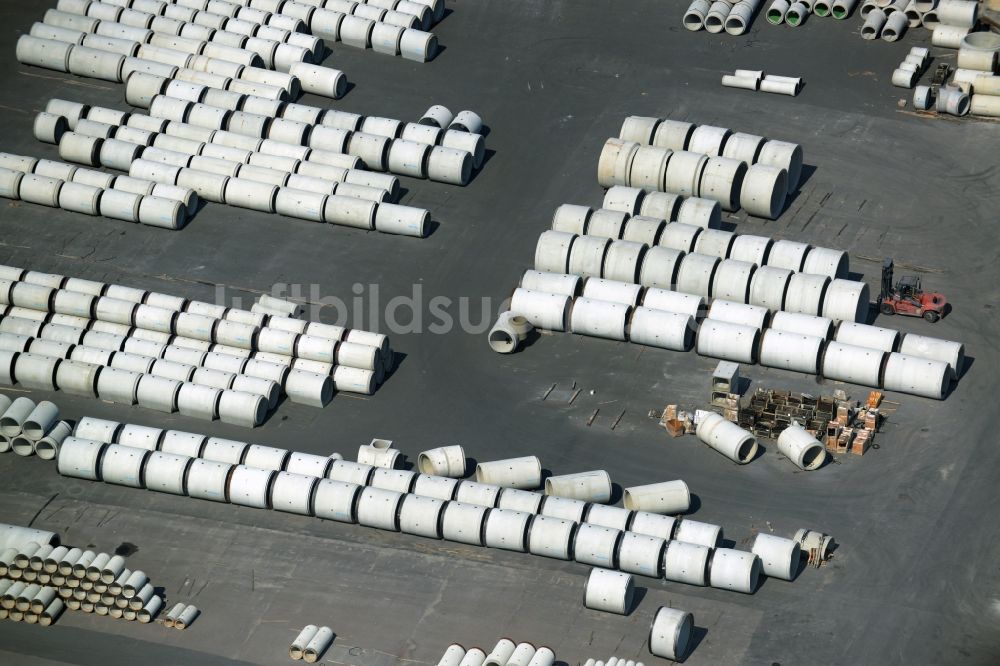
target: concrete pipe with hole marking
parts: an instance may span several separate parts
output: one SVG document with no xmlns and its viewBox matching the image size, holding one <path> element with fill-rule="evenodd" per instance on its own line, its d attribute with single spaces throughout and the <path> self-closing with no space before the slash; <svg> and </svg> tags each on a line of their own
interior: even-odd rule
<svg viewBox="0 0 1000 666">
<path fill-rule="evenodd" d="M 675 533 L 674 538 L 678 541 L 700 545 L 709 548 L 715 548 L 721 544 L 723 536 L 723 531 L 720 526 L 708 523 L 687 519 L 679 521 L 675 529 Z"/>
<path fill-rule="evenodd" d="M 838 342 L 828 342 L 823 360 L 822 375 L 827 378 L 872 387 L 877 387 L 881 385 L 882 370 L 888 353 L 882 350 L 856 346 Z"/>
<path fill-rule="evenodd" d="M 866 283 L 849 280 L 835 279 L 828 286 L 823 303 L 822 315 L 836 321 L 862 322 L 867 319 L 869 308 L 869 289 Z"/>
<path fill-rule="evenodd" d="M 673 152 L 671 149 L 652 146 L 639 146 L 634 155 L 626 179 L 628 185 L 635 188 L 645 188 L 656 191 L 662 188 L 666 171 Z"/>
<path fill-rule="evenodd" d="M 520 282 L 520 287 L 529 290 L 574 297 L 580 294 L 582 281 L 579 276 L 563 273 L 555 273 L 533 270 L 526 270 Z"/>
<path fill-rule="evenodd" d="M 466 480 L 459 483 L 455 493 L 455 500 L 459 502 L 464 503 L 492 508 L 497 505 L 500 493 L 503 489 L 497 485 L 480 483 Z"/>
<path fill-rule="evenodd" d="M 233 465 L 209 461 L 201 459 L 194 459 L 188 467 L 186 477 L 186 493 L 190 497 L 225 503 L 229 501 L 228 492 L 229 480 L 235 468 Z"/>
<path fill-rule="evenodd" d="M 541 464 L 538 458 L 534 456 L 524 456 L 524 457 L 484 462 L 477 464 L 475 473 L 477 482 L 505 487 L 524 489 L 531 489 L 538 488 L 541 484 Z"/>
<path fill-rule="evenodd" d="M 316 517 L 347 523 L 356 523 L 356 515 L 357 499 L 363 486 L 348 482 L 326 479 L 321 479 L 316 487 L 313 500 L 313 510 Z"/>
<path fill-rule="evenodd" d="M 584 516 L 589 506 L 586 502 L 568 498 L 563 498 L 555 496 L 546 496 L 542 504 L 541 515 L 544 515 L 569 520 L 579 523 L 584 522 Z"/>
<path fill-rule="evenodd" d="M 700 355 L 743 363 L 755 363 L 757 356 L 757 347 L 760 335 L 760 328 L 710 319 L 705 319 L 698 331 L 696 341 L 696 351 Z"/>
<path fill-rule="evenodd" d="M 709 569 L 710 586 L 717 588 L 751 594 L 756 590 L 762 570 L 760 558 L 755 554 L 727 548 L 718 548 L 713 552 Z"/>
<path fill-rule="evenodd" d="M 574 521 L 542 515 L 535 515 L 531 522 L 528 538 L 527 549 L 532 554 L 564 560 L 571 560 L 573 556 L 573 543 L 577 525 Z"/>
<path fill-rule="evenodd" d="M 838 326 L 833 339 L 837 342 L 857 346 L 883 350 L 887 352 L 892 352 L 896 351 L 900 341 L 900 333 L 896 330 L 852 322 L 842 321 Z"/>
<path fill-rule="evenodd" d="M 441 521 L 441 532 L 444 539 L 451 541 L 473 545 L 482 546 L 484 526 L 487 514 L 492 510 L 483 506 L 467 504 L 456 501 L 451 501 L 446 504 Z"/>
<path fill-rule="evenodd" d="M 436 539 L 441 539 L 441 519 L 447 501 L 435 498 L 411 494 L 404 496 L 399 509 L 399 524 L 401 532 Z"/>
<path fill-rule="evenodd" d="M 825 448 L 816 438 L 802 427 L 796 424 L 791 424 L 779 436 L 777 442 L 778 450 L 798 467 L 803 470 L 810 471 L 817 469 L 825 462 L 826 457 Z"/>
<path fill-rule="evenodd" d="M 67 437 L 60 448 L 57 460 L 57 469 L 61 475 L 96 481 L 101 479 L 100 475 L 101 459 L 107 443 L 73 437 Z"/>
<path fill-rule="evenodd" d="M 459 481 L 455 478 L 422 474 L 418 474 L 414 482 L 413 489 L 413 494 L 440 499 L 446 501 L 451 501 L 454 497 Z"/>
<path fill-rule="evenodd" d="M 820 368 L 820 360 L 822 356 L 825 339 L 818 337 L 773 329 L 769 329 L 763 332 L 760 347 L 760 365 L 810 374 L 819 374 Z"/>
<path fill-rule="evenodd" d="M 664 538 L 627 531 L 623 535 L 618 548 L 618 566 L 620 570 L 627 573 L 657 578 L 662 578 L 663 555 L 667 540 Z"/>
<path fill-rule="evenodd" d="M 953 378 L 957 378 L 962 373 L 964 365 L 964 344 L 910 333 L 905 335 L 902 342 L 899 346 L 899 352 L 905 355 L 945 362 L 949 367 Z"/>
<path fill-rule="evenodd" d="M 789 279 L 783 308 L 786 312 L 815 316 L 820 313 L 826 290 L 830 282 L 830 276 L 805 273 L 793 273 Z"/>
<path fill-rule="evenodd" d="M 694 630 L 692 613 L 677 609 L 661 606 L 657 611 L 650 625 L 650 630 L 648 642 L 650 654 L 667 659 L 681 661 L 686 658 L 691 635 Z"/>
<path fill-rule="evenodd" d="M 21 432 L 30 442 L 36 442 L 43 438 L 57 423 L 59 416 L 59 409 L 54 403 L 47 401 L 40 401 L 34 407 L 24 420 L 21 427 Z"/>
<path fill-rule="evenodd" d="M 708 319 L 761 329 L 766 327 L 769 311 L 763 307 L 716 299 L 708 310 Z"/>
<path fill-rule="evenodd" d="M 362 489 L 357 501 L 356 510 L 356 518 L 358 523 L 362 525 L 392 531 L 399 531 L 399 507 L 404 495 L 398 492 L 390 490 L 369 487 Z"/>
<path fill-rule="evenodd" d="M 570 318 L 570 329 L 573 333 L 624 341 L 627 337 L 627 329 L 632 307 L 624 304 L 581 297 L 574 300 Z"/>
<path fill-rule="evenodd" d="M 52 390 L 56 389 L 55 379 L 57 368 L 63 359 L 54 357 L 22 352 L 17 357 L 14 363 L 14 376 L 18 384 L 25 388 Z"/>
<path fill-rule="evenodd" d="M 746 304 L 749 300 L 750 290 L 753 275 L 756 269 L 756 264 L 734 259 L 726 259 L 720 262 L 713 277 L 711 292 L 712 298 L 723 299 L 730 302 Z"/>
<path fill-rule="evenodd" d="M 593 568 L 589 576 L 585 587 L 584 604 L 587 608 L 623 615 L 627 615 L 630 611 L 634 600 L 634 580 L 631 574 L 597 568 Z"/>
<path fill-rule="evenodd" d="M 950 384 L 952 376 L 951 369 L 947 362 L 911 356 L 899 353 L 890 353 L 885 364 L 882 387 L 885 389 L 939 400 L 944 398 Z"/>
<path fill-rule="evenodd" d="M 791 581 L 796 577 L 802 555 L 800 545 L 797 541 L 767 534 L 760 533 L 755 538 L 751 551 L 760 558 L 763 573 L 769 576 Z"/>
<path fill-rule="evenodd" d="M 267 509 L 271 508 L 270 499 L 273 482 L 277 472 L 270 470 L 262 470 L 241 465 L 235 465 L 230 476 L 228 487 L 229 501 L 234 504 L 256 508 Z"/>
<path fill-rule="evenodd" d="M 743 207 L 749 214 L 770 219 L 777 219 L 784 207 L 787 190 L 788 176 L 784 169 L 760 163 L 751 166 L 747 171 L 744 177 L 740 194 L 740 201 Z"/>
<path fill-rule="evenodd" d="M 707 585 L 708 578 L 709 562 L 712 552 L 712 547 L 675 540 L 668 542 L 664 555 L 664 576 L 666 580 L 701 586 Z"/>
<path fill-rule="evenodd" d="M 489 511 L 483 530 L 485 547 L 522 552 L 527 551 L 527 543 L 531 520 L 535 515 L 523 512 L 495 508 Z"/>
<path fill-rule="evenodd" d="M 579 563 L 611 569 L 617 568 L 617 548 L 623 534 L 621 530 L 588 523 L 581 523 L 578 528 L 574 538 L 574 560 Z"/>
<path fill-rule="evenodd" d="M 506 666 L 516 647 L 513 641 L 503 637 L 494 647 L 493 649 L 482 663 L 482 666 Z"/>
<path fill-rule="evenodd" d="M 596 470 L 565 475 L 551 476 L 544 480 L 544 494 L 570 498 L 588 502 L 606 503 L 611 500 L 612 488 L 610 477 L 605 470 Z"/>
<path fill-rule="evenodd" d="M 740 464 L 746 464 L 754 458 L 759 448 L 756 439 L 752 434 L 735 424 L 725 420 L 722 416 L 714 413 L 708 413 L 697 426 L 696 434 L 700 440 L 732 460 Z"/>
<path fill-rule="evenodd" d="M 627 185 L 629 172 L 636 153 L 640 147 L 638 143 L 610 137 L 606 142 L 600 155 L 598 166 L 598 181 L 601 186 L 607 188 L 616 185 Z"/>
<path fill-rule="evenodd" d="M 289 657 L 294 660 L 298 660 L 302 659 L 305 648 L 318 632 L 319 628 L 315 625 L 308 625 L 303 628 L 292 642 L 288 651 Z"/>
<path fill-rule="evenodd" d="M 741 189 L 744 177 L 747 171 L 747 164 L 743 161 L 736 159 L 724 157 L 710 157 L 706 163 L 699 184 L 697 197 L 714 200 L 719 203 L 722 209 L 729 211 L 738 210 L 740 205 Z"/>
<path fill-rule="evenodd" d="M 459 445 L 451 445 L 428 450 L 419 454 L 417 460 L 418 468 L 422 474 L 459 478 L 465 476 L 466 463 L 464 449 Z"/>
<path fill-rule="evenodd" d="M 660 514 L 656 514 L 644 511 L 635 511 L 630 522 L 629 528 L 631 532 L 658 537 L 668 541 L 672 539 L 673 534 L 677 520 L 673 517 Z"/>
<path fill-rule="evenodd" d="M 686 483 L 681 480 L 676 480 L 626 488 L 623 493 L 623 502 L 626 509 L 661 514 L 683 513 L 690 509 L 690 492 Z"/>
<path fill-rule="evenodd" d="M 783 310 L 788 285 L 793 272 L 787 269 L 770 266 L 761 266 L 755 273 L 751 282 L 750 299 L 750 304 L 765 307 L 771 310 Z"/>
<path fill-rule="evenodd" d="M 554 331 L 566 331 L 567 323 L 571 301 L 570 297 L 564 295 L 544 293 L 521 288 L 517 288 L 511 299 L 511 311 L 525 318 L 529 323 L 537 328 Z"/>
<path fill-rule="evenodd" d="M 142 474 L 145 463 L 150 451 L 121 445 L 112 444 L 105 449 L 101 460 L 100 477 L 105 482 L 137 488 L 144 487 Z"/>
</svg>

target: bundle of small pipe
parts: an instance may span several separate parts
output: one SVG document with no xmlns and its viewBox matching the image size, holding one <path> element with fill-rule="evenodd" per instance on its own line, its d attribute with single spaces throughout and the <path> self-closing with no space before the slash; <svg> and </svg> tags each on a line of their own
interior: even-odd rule
<svg viewBox="0 0 1000 666">
<path fill-rule="evenodd" d="M 18 540 L 13 546 L 8 540 L 0 550 L 0 618 L 48 626 L 55 622 L 66 608 L 131 621 L 146 623 L 154 621 L 165 600 L 155 592 L 155 587 L 143 571 L 129 569 L 122 555 L 59 545 L 57 534 L 45 540 L 45 534 L 33 541 Z M 6 532 L 28 530 L 3 524 L 0 528 Z"/>
<path fill-rule="evenodd" d="M 219 440 L 214 453 L 228 456 L 226 463 L 188 455 L 208 450 L 204 437 L 167 430 L 152 451 L 148 437 L 141 440 L 146 449 L 73 436 L 66 439 L 59 450 L 57 469 L 62 475 L 255 508 L 270 509 L 430 538 L 527 553 L 674 581 L 750 593 L 756 589 L 762 563 L 751 553 L 718 547 L 722 537 L 721 526 L 644 511 L 635 511 L 474 482 L 364 465 L 330 457 L 296 454 L 283 458 L 280 450 Z M 76 434 L 107 433 L 107 429 L 94 419 Z M 643 495 L 641 502 L 673 501 L 670 495 L 654 491 Z M 294 458 L 303 473 L 286 471 Z M 726 563 L 709 567 L 709 561 Z"/>
<path fill-rule="evenodd" d="M 193 621 L 200 615 L 200 610 L 195 606 L 191 604 L 177 603 L 165 617 L 163 623 L 165 627 L 181 630 L 188 628 Z"/>
<path fill-rule="evenodd" d="M 314 663 L 322 657 L 334 640 L 334 633 L 330 627 L 326 626 L 306 625 L 292 642 L 289 648 L 289 657 L 294 660 L 303 660 L 309 663 Z"/>
<path fill-rule="evenodd" d="M 1000 78 L 997 74 L 1000 51 L 1000 35 L 986 32 L 974 32 L 963 37 L 957 55 L 957 65 L 950 82 L 937 88 L 927 85 L 915 86 L 912 105 L 919 110 L 931 110 L 958 116 L 969 114 L 990 117 L 1000 117 Z M 895 84 L 898 71 L 892 76 Z"/>
<path fill-rule="evenodd" d="M 724 30 L 729 34 L 735 36 L 744 35 L 760 5 L 760 0 L 740 0 L 734 3 L 727 0 L 693 0 L 684 14 L 682 22 L 685 28 L 691 31 L 698 31 L 704 29 L 711 33 L 720 33 Z"/>
<path fill-rule="evenodd" d="M 722 86 L 787 95 L 796 97 L 802 86 L 802 78 L 773 75 L 766 75 L 760 70 L 750 70 L 738 69 L 732 74 L 723 74 L 721 81 Z"/>
<path fill-rule="evenodd" d="M 978 3 L 973 0 L 865 0 L 862 4 L 859 13 L 864 22 L 861 32 L 862 39 L 873 40 L 880 38 L 889 42 L 898 40 L 907 29 L 922 26 L 932 32 L 931 41 L 934 46 L 958 49 L 965 36 L 975 29 L 978 21 Z"/>
<path fill-rule="evenodd" d="M 913 46 L 904 59 L 893 72 L 891 80 L 894 86 L 906 88 L 913 88 L 915 82 L 926 68 L 929 56 L 929 48 Z M 917 106 L 917 98 L 915 95 L 914 100 L 915 107 L 926 109 L 928 106 Z M 928 103 L 930 100 L 930 96 L 928 96 Z"/>
<path fill-rule="evenodd" d="M 555 662 L 555 655 L 552 649 L 546 646 L 536 647 L 528 642 L 515 643 L 509 639 L 502 638 L 488 655 L 482 648 L 474 647 L 467 650 L 458 643 L 450 644 L 438 662 L 436 666 L 553 666 Z"/>
<path fill-rule="evenodd" d="M 54 459 L 59 445 L 72 431 L 72 426 L 65 421 L 59 421 L 59 408 L 50 401 L 35 402 L 23 396 L 12 399 L 6 395 L 0 393 L 0 453 L 11 451 L 23 457 L 35 455 L 42 459 Z"/>
<path fill-rule="evenodd" d="M 649 117 L 631 116 L 624 121 L 618 138 L 608 139 L 602 150 L 598 164 L 598 183 L 604 187 L 619 185 L 716 200 L 724 210 L 737 210 L 742 206 L 749 214 L 776 220 L 784 208 L 786 196 L 798 189 L 802 165 L 802 148 L 796 144 L 743 133 L 734 133 L 726 128 Z"/>
<path fill-rule="evenodd" d="M 300 19 L 228 3 L 215 3 L 232 7 L 225 15 L 186 6 L 156 2 L 155 7 L 143 6 L 160 14 L 156 14 L 110 3 L 85 0 L 60 0 L 56 8 L 46 12 L 42 22 L 34 24 L 29 35 L 20 37 L 17 48 L 17 59 L 23 63 L 113 82 L 124 82 L 132 71 L 156 71 L 173 77 L 181 67 L 200 72 L 203 78 L 222 82 L 230 92 L 289 96 L 298 96 L 299 90 L 336 98 L 346 92 L 346 79 L 341 71 L 317 65 L 326 54 L 322 39 L 305 33 L 307 27 Z M 235 17 L 242 10 L 245 18 Z"/>
<path fill-rule="evenodd" d="M 798 273 L 735 261 L 732 272 L 718 258 L 692 253 L 685 256 L 702 266 L 697 278 L 707 280 L 715 297 L 707 311 L 701 295 L 603 278 L 539 271 L 527 271 L 512 297 L 509 310 L 540 330 L 563 331 L 679 351 L 695 350 L 699 355 L 811 374 L 842 381 L 942 400 L 962 369 L 965 348 L 959 343 L 909 334 L 903 337 L 895 330 L 863 324 L 868 308 L 867 285 L 808 273 Z M 493 344 L 496 327 L 489 337 L 495 351 L 513 351 Z M 674 286 L 685 284 L 688 278 L 677 277 Z M 504 342 L 514 334 L 508 332 L 499 339 Z"/>
<path fill-rule="evenodd" d="M 0 382 L 69 393 L 158 410 L 253 427 L 259 425 L 285 392 L 292 402 L 324 407 L 336 390 L 372 394 L 393 364 L 393 353 L 386 335 L 272 314 L 257 313 L 139 289 L 3 266 L 0 270 L 0 305 L 5 309 L 0 325 Z"/>
</svg>

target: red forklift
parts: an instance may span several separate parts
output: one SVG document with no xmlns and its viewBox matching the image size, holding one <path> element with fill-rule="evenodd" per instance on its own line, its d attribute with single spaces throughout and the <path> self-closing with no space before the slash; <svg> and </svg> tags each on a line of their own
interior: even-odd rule
<svg viewBox="0 0 1000 666">
<path fill-rule="evenodd" d="M 922 317 L 927 321 L 931 323 L 937 322 L 944 314 L 947 304 L 947 300 L 943 294 L 934 292 L 926 292 L 922 290 L 920 278 L 915 276 L 901 276 L 898 282 L 893 285 L 893 275 L 894 263 L 890 257 L 883 260 L 881 292 L 879 299 L 879 309 L 882 314 L 889 315 L 898 314 L 908 316 Z"/>
</svg>

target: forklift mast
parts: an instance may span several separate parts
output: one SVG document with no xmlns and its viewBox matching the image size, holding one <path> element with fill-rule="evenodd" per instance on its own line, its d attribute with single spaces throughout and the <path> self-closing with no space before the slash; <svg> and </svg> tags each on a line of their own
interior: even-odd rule
<svg viewBox="0 0 1000 666">
<path fill-rule="evenodd" d="M 893 279 L 894 263 L 891 258 L 886 258 L 883 260 L 882 271 L 882 275 L 881 292 L 879 302 L 881 302 L 891 294 L 893 289 Z"/>
</svg>

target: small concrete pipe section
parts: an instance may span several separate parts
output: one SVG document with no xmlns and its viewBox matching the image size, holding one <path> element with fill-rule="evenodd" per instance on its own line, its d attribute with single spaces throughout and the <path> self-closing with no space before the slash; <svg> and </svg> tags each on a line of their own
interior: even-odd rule
<svg viewBox="0 0 1000 666">
<path fill-rule="evenodd" d="M 686 483 L 682 479 L 626 488 L 623 492 L 623 504 L 626 509 L 634 511 L 642 511 L 659 514 L 667 514 L 684 513 L 690 509 L 690 492 Z"/>
<path fill-rule="evenodd" d="M 812 435 L 799 425 L 791 424 L 779 436 L 777 442 L 778 450 L 802 470 L 810 471 L 820 468 L 825 461 L 826 457 L 825 447 Z"/>
<path fill-rule="evenodd" d="M 524 489 L 534 489 L 541 486 L 541 464 L 538 458 L 534 456 L 525 456 L 525 457 L 478 463 L 476 470 L 476 480 L 480 483 L 492 484 L 497 486 Z"/>
<path fill-rule="evenodd" d="M 800 545 L 797 541 L 763 533 L 759 533 L 755 538 L 751 551 L 760 559 L 762 570 L 768 576 L 790 581 L 794 580 L 798 573 L 802 554 Z"/>
<path fill-rule="evenodd" d="M 612 485 L 610 477 L 605 470 L 597 470 L 557 476 L 551 476 L 545 479 L 544 487 L 545 495 L 552 495 L 570 498 L 588 502 L 605 503 L 610 501 L 612 494 Z"/>
<path fill-rule="evenodd" d="M 593 568 L 587 580 L 584 598 L 584 605 L 590 609 L 623 615 L 629 614 L 633 605 L 634 593 L 634 580 L 631 574 L 599 568 Z"/>
<path fill-rule="evenodd" d="M 716 588 L 751 594 L 756 591 L 762 570 L 761 560 L 756 554 L 725 548 L 716 548 L 712 555 L 709 571 L 710 586 Z"/>
<path fill-rule="evenodd" d="M 721 415 L 713 413 L 706 413 L 702 418 L 697 427 L 696 434 L 700 440 L 732 460 L 740 464 L 745 464 L 749 462 L 755 457 L 759 447 L 755 438 L 752 434 L 735 424 L 725 420 Z"/>
<path fill-rule="evenodd" d="M 668 607 L 660 607 L 655 614 L 650 626 L 649 641 L 649 650 L 651 654 L 666 659 L 682 661 L 686 658 L 690 638 L 694 628 L 692 613 Z"/>
</svg>

